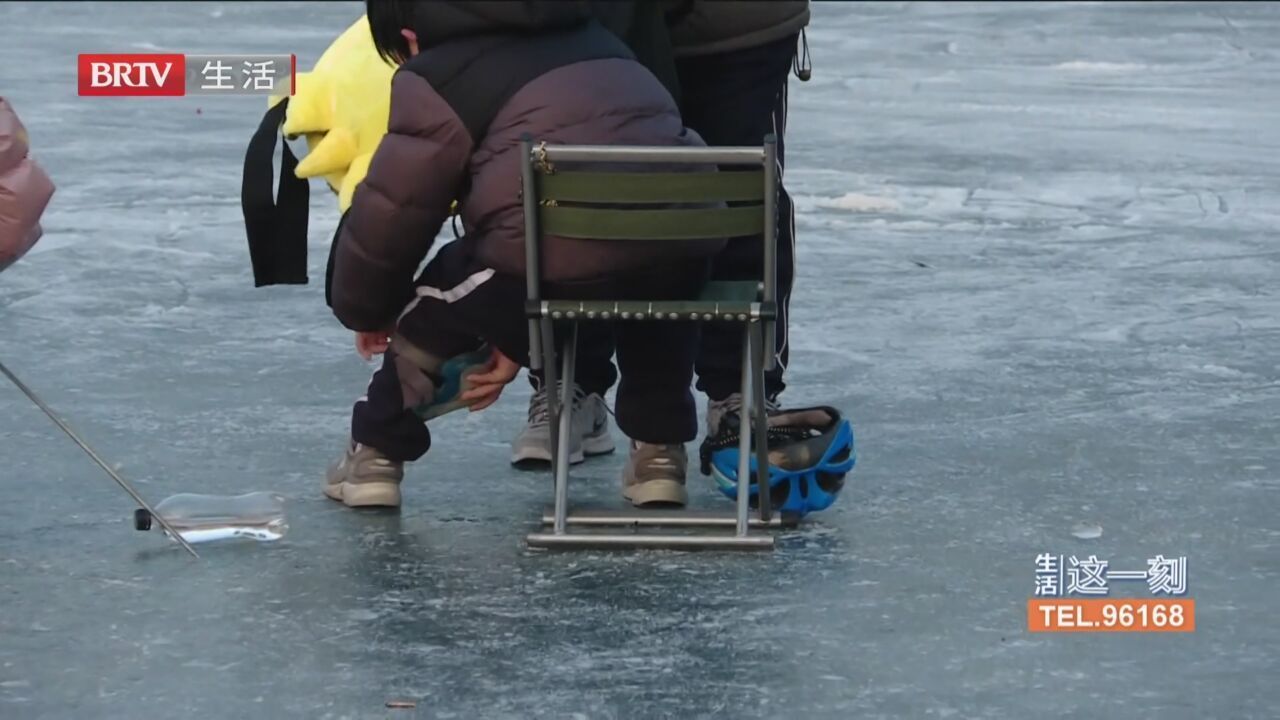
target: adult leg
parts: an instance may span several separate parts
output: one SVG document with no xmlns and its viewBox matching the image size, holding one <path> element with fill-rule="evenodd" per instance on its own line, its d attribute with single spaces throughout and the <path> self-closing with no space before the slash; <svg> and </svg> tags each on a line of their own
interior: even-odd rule
<svg viewBox="0 0 1280 720">
<path fill-rule="evenodd" d="M 691 390 L 694 363 L 698 349 L 699 325 L 689 321 L 621 322 L 616 326 L 617 354 L 621 376 L 617 393 L 617 420 L 619 428 L 631 439 L 630 455 L 623 474 L 623 495 L 635 505 L 683 505 L 687 500 L 685 485 L 688 459 L 684 443 L 694 440 L 698 432 L 696 408 Z M 659 276 L 652 273 L 630 278 L 621 283 L 621 291 L 635 297 L 644 297 L 646 292 L 652 299 L 684 299 L 694 296 L 706 281 L 708 272 L 705 260 L 686 263 L 671 263 Z"/>
<path fill-rule="evenodd" d="M 733 52 L 679 59 L 677 64 L 682 92 L 681 108 L 686 125 L 698 132 L 710 146 L 758 146 L 770 132 L 778 138 L 779 189 L 777 231 L 777 283 L 779 314 L 775 338 L 776 368 L 766 374 L 766 395 L 772 402 L 785 388 L 783 376 L 789 358 L 788 337 L 789 303 L 794 276 L 794 208 L 782 182 L 785 157 L 784 137 L 787 111 L 787 80 L 799 35 L 769 44 Z M 720 401 L 739 391 L 742 347 L 740 327 L 714 323 L 704 326 L 697 365 L 698 387 L 713 401 Z M 713 259 L 712 279 L 717 280 L 759 279 L 763 262 L 760 236 L 733 238 L 723 252 Z"/>
<path fill-rule="evenodd" d="M 603 397 L 618 380 L 618 372 L 613 361 L 615 346 L 614 327 L 606 323 L 585 323 L 580 326 L 575 371 L 576 383 L 587 396 L 594 394 Z M 530 384 L 537 391 L 543 387 L 542 371 L 531 371 L 527 373 Z"/>
</svg>

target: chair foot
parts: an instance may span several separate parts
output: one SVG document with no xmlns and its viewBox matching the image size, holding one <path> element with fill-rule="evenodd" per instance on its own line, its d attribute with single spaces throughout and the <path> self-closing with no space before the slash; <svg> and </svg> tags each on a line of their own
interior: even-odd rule
<svg viewBox="0 0 1280 720">
<path fill-rule="evenodd" d="M 572 510 L 566 517 L 566 526 L 603 527 L 676 527 L 733 528 L 737 525 L 737 517 L 718 512 L 689 510 L 679 511 L 643 511 L 600 509 Z M 799 515 L 777 513 L 766 522 L 754 515 L 747 520 L 751 529 L 788 529 L 797 527 L 801 521 Z M 543 512 L 542 525 L 554 525 L 554 510 L 550 508 Z"/>
<path fill-rule="evenodd" d="M 692 551 L 698 550 L 729 551 L 765 551 L 774 549 L 776 539 L 770 535 L 742 536 L 689 535 L 603 534 L 575 534 L 533 533 L 526 537 L 529 547 L 555 550 L 562 549 L 662 549 Z"/>
</svg>

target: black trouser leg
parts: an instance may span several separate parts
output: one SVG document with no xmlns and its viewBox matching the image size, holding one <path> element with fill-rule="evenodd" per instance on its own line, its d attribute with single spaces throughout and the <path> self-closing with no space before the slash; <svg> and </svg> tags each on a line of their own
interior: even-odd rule
<svg viewBox="0 0 1280 720">
<path fill-rule="evenodd" d="M 665 321 L 658 322 L 619 323 L 616 329 L 618 363 L 621 371 L 616 403 L 617 426 L 628 437 L 637 441 L 656 444 L 676 444 L 692 441 L 697 435 L 697 413 L 691 389 L 694 362 L 697 354 L 698 325 L 688 321 Z"/>
<path fill-rule="evenodd" d="M 524 280 L 501 275 L 472 263 L 455 243 L 442 249 L 418 278 L 417 296 L 397 320 L 397 342 L 407 342 L 412 348 L 403 354 L 390 350 L 384 355 L 382 367 L 374 374 L 365 397 L 358 400 L 353 409 L 352 436 L 355 441 L 378 449 L 394 461 L 417 461 L 431 446 L 431 437 L 427 427 L 412 409 L 424 399 L 424 377 L 430 383 L 429 374 L 420 367 L 425 358 L 439 362 L 476 349 L 486 340 L 514 360 L 527 362 L 528 348 L 527 325 L 523 319 Z"/>
<path fill-rule="evenodd" d="M 605 395 L 618 379 L 618 372 L 612 360 L 615 348 L 614 326 L 607 323 L 582 323 L 579 328 L 578 346 L 575 373 L 575 382 L 587 394 Z M 532 371 L 528 373 L 530 384 L 536 389 L 541 388 L 543 380 L 541 371 Z"/>
<path fill-rule="evenodd" d="M 785 387 L 782 377 L 788 361 L 788 311 L 794 272 L 794 208 L 782 182 L 785 153 L 784 138 L 787 109 L 787 83 L 798 35 L 770 44 L 733 52 L 679 59 L 677 64 L 682 92 L 681 108 L 686 125 L 699 133 L 710 146 L 759 146 L 767 133 L 777 135 L 780 192 L 778 200 L 777 249 L 777 287 L 779 310 L 775 339 L 775 350 L 778 362 L 765 378 L 766 395 L 774 399 Z M 742 359 L 741 327 L 729 324 L 708 323 L 704 326 L 697 366 L 698 388 L 716 401 L 739 391 Z M 759 236 L 736 238 L 712 261 L 712 280 L 759 279 L 763 262 L 762 240 Z"/>
<path fill-rule="evenodd" d="M 691 390 L 694 362 L 698 349 L 699 324 L 691 321 L 650 321 L 635 322 L 620 321 L 614 325 L 620 374 L 616 406 L 616 414 L 618 427 L 631 439 L 654 444 L 677 444 L 691 441 L 697 436 L 697 414 Z M 620 297 L 653 300 L 685 299 L 696 296 L 707 280 L 709 269 L 706 259 L 689 262 L 672 262 L 661 269 L 619 278 L 615 287 L 605 290 L 610 298 Z"/>
<path fill-rule="evenodd" d="M 405 396 L 412 391 L 402 385 L 401 371 L 420 372 L 415 368 L 403 368 L 396 354 L 389 350 L 383 357 L 383 365 L 374 373 L 364 397 L 357 400 L 352 410 L 351 435 L 355 442 L 375 448 L 394 461 L 409 462 L 419 459 L 431 446 L 431 436 L 424 422 L 413 413 L 410 399 Z"/>
</svg>

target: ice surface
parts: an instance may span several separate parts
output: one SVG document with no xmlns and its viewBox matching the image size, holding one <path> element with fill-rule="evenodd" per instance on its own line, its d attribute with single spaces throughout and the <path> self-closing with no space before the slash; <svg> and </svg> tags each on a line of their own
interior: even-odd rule
<svg viewBox="0 0 1280 720">
<path fill-rule="evenodd" d="M 359 3 L 0 4 L 0 91 L 17 106 L 58 189 L 39 249 L 0 277 L 0 356 L 150 497 L 274 489 L 290 498 L 291 532 L 282 542 L 205 548 L 201 564 L 132 527 L 130 501 L 13 389 L 0 389 L 0 718 L 275 717 L 324 718 L 958 717 L 1275 717 L 1280 636 L 1273 603 L 1280 576 L 1280 369 L 1280 121 L 1280 6 L 1273 4 L 814 4 L 812 82 L 791 82 L 787 180 L 801 210 L 788 404 L 835 403 L 856 420 L 861 460 L 844 499 L 765 557 L 527 553 L 520 543 L 550 496 L 548 478 L 508 470 L 505 445 L 525 418 L 522 384 L 493 411 L 439 423 L 436 450 L 411 472 L 401 515 L 353 513 L 322 498 L 318 483 L 369 372 L 325 307 L 319 281 L 336 211 L 333 197 L 313 184 L 311 287 L 253 289 L 238 204 L 242 151 L 264 108 L 259 99 L 80 99 L 75 92 L 76 53 L 106 51 L 297 52 L 304 68 L 359 11 Z M 1200 618 L 1194 636 L 1029 635 L 1024 628 L 1037 552 L 1097 554 L 1118 569 L 1142 569 L 1147 557 L 1185 555 Z M 587 464 L 578 474 L 585 499 L 614 504 L 620 456 Z M 693 503 L 706 508 L 726 503 L 701 476 L 693 478 Z M 1101 539 L 1071 538 L 1079 521 L 1107 528 Z M 416 710 L 386 711 L 388 698 L 414 698 Z"/>
</svg>

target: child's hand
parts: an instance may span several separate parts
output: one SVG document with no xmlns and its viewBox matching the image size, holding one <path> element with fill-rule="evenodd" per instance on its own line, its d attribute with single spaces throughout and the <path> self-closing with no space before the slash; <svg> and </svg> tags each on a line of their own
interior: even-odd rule
<svg viewBox="0 0 1280 720">
<path fill-rule="evenodd" d="M 493 352 L 493 364 L 489 370 L 468 376 L 472 387 L 460 395 L 460 399 L 467 401 L 472 412 L 487 408 L 498 400 L 504 387 L 512 381 L 518 374 L 521 366 L 508 358 L 495 348 Z"/>
<path fill-rule="evenodd" d="M 375 331 L 371 332 L 355 332 L 355 346 L 358 353 L 364 360 L 368 361 L 372 359 L 374 355 L 379 355 L 385 353 L 389 346 L 391 331 Z"/>
</svg>

